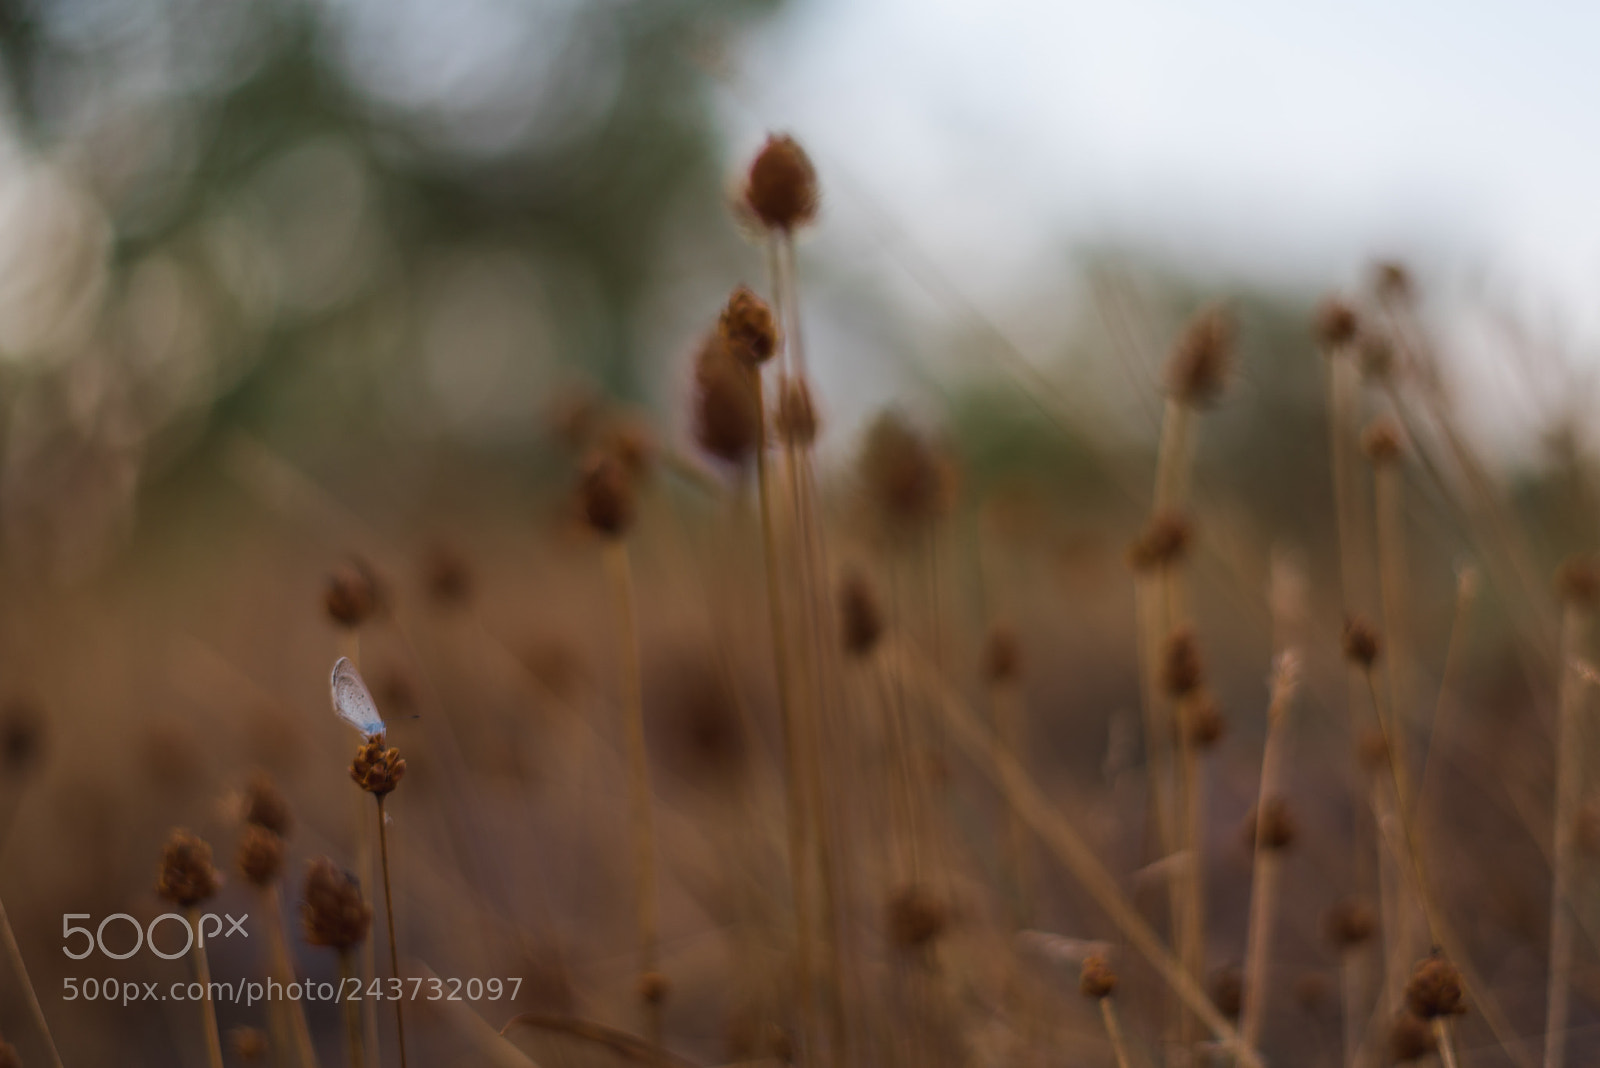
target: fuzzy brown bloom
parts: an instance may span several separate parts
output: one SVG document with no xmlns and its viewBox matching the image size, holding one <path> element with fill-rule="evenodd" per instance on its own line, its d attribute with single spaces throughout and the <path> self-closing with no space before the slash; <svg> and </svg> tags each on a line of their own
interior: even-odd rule
<svg viewBox="0 0 1600 1068">
<path fill-rule="evenodd" d="M 1259 848 L 1268 851 L 1285 851 L 1293 846 L 1297 833 L 1297 825 L 1292 812 L 1285 799 L 1277 797 L 1268 797 L 1263 802 L 1260 810 L 1262 814 L 1259 837 Z M 1253 849 L 1258 843 L 1257 813 L 1253 810 L 1245 823 L 1245 837 L 1247 845 Z"/>
<path fill-rule="evenodd" d="M 659 1005 L 664 1002 L 669 992 L 669 981 L 661 972 L 646 972 L 639 977 L 637 990 L 641 1001 L 650 1005 Z"/>
<path fill-rule="evenodd" d="M 269 1048 L 266 1034 L 258 1028 L 242 1026 L 232 1029 L 229 1033 L 229 1043 L 235 1056 L 239 1059 L 248 1062 L 254 1062 L 264 1059 Z"/>
<path fill-rule="evenodd" d="M 288 838 L 293 826 L 293 816 L 287 800 L 270 777 L 262 773 L 252 775 L 246 785 L 243 805 L 245 822 L 270 830 L 280 837 Z"/>
<path fill-rule="evenodd" d="M 323 606 L 327 615 L 336 625 L 349 629 L 357 628 L 384 610 L 387 604 L 386 589 L 374 570 L 364 561 L 357 558 L 343 563 L 328 576 L 323 591 Z"/>
<path fill-rule="evenodd" d="M 1365 670 L 1370 669 L 1381 654 L 1381 641 L 1376 629 L 1371 623 L 1360 617 L 1348 617 L 1345 623 L 1342 638 L 1342 650 L 1347 661 Z"/>
<path fill-rule="evenodd" d="M 364 901 L 358 881 L 354 876 L 336 866 L 330 858 L 322 857 L 309 862 L 300 912 L 308 944 L 344 950 L 360 944 L 367 936 L 372 918 L 372 908 Z"/>
<path fill-rule="evenodd" d="M 1183 727 L 1190 743 L 1196 750 L 1203 752 L 1210 750 L 1226 735 L 1227 719 L 1221 708 L 1213 697 L 1208 694 L 1201 694 L 1198 698 L 1184 703 L 1181 713 Z"/>
<path fill-rule="evenodd" d="M 164 847 L 157 891 L 162 898 L 183 908 L 188 908 L 207 900 L 217 892 L 221 884 L 221 874 L 212 866 L 212 851 L 208 844 L 187 830 L 179 829 L 173 831 Z"/>
<path fill-rule="evenodd" d="M 266 887 L 275 881 L 281 870 L 284 858 L 284 841 L 272 830 L 249 823 L 242 833 L 238 849 L 237 863 L 249 883 L 258 887 Z"/>
<path fill-rule="evenodd" d="M 1393 420 L 1385 417 L 1380 417 L 1369 424 L 1362 434 L 1361 447 L 1365 457 L 1376 467 L 1392 463 L 1399 459 L 1402 451 L 1403 441 L 1401 430 Z"/>
<path fill-rule="evenodd" d="M 985 678 L 992 683 L 1004 683 L 1013 681 L 1021 674 L 1022 654 L 1019 636 L 1014 628 L 1004 623 L 996 623 L 988 635 L 983 654 L 983 670 Z"/>
<path fill-rule="evenodd" d="M 1424 1020 L 1465 1013 L 1463 991 L 1459 972 L 1453 964 L 1437 954 L 1421 960 L 1416 967 L 1405 991 L 1406 1004 L 1415 1015 Z"/>
<path fill-rule="evenodd" d="M 883 614 L 877 596 L 863 574 L 851 570 L 842 577 L 839 592 L 839 605 L 841 625 L 841 638 L 845 651 L 853 656 L 863 657 L 871 653 L 878 643 L 884 628 Z"/>
<path fill-rule="evenodd" d="M 1195 693 L 1204 684 L 1204 669 L 1195 635 L 1191 628 L 1183 627 L 1170 634 L 1165 645 L 1162 662 L 1162 683 L 1168 695 L 1175 699 L 1182 699 Z"/>
<path fill-rule="evenodd" d="M 1111 996 L 1117 985 L 1117 976 L 1108 958 L 1100 954 L 1093 954 L 1085 958 L 1080 975 L 1080 992 L 1087 998 L 1098 1000 Z"/>
<path fill-rule="evenodd" d="M 917 884 L 910 884 L 895 893 L 889 902 L 888 913 L 888 927 L 892 943 L 901 949 L 910 950 L 923 948 L 937 939 L 944 931 L 947 921 L 947 913 L 943 905 L 926 890 Z"/>
<path fill-rule="evenodd" d="M 1431 1055 L 1437 1050 L 1435 1036 L 1428 1024 L 1409 1012 L 1402 1012 L 1396 1018 L 1391 1029 L 1389 1039 L 1390 1053 L 1396 1063 L 1410 1063 Z"/>
<path fill-rule="evenodd" d="M 382 738 L 368 741 L 359 747 L 350 767 L 350 774 L 353 781 L 365 791 L 381 797 L 394 791 L 405 774 L 406 764 L 396 747 L 385 748 Z"/>
<path fill-rule="evenodd" d="M 1145 527 L 1130 545 L 1128 551 L 1128 563 L 1137 572 L 1148 572 L 1159 568 L 1179 565 L 1185 559 L 1193 536 L 1193 525 L 1183 514 L 1174 512 L 1162 512 L 1151 516 Z"/>
<path fill-rule="evenodd" d="M 1561 564 L 1556 573 L 1556 589 L 1563 603 L 1586 610 L 1592 610 L 1600 600 L 1600 570 L 1590 556 L 1571 556 Z"/>
<path fill-rule="evenodd" d="M 1227 1019 L 1236 1021 L 1240 1016 L 1245 992 L 1242 973 L 1236 965 L 1226 965 L 1214 972 L 1211 977 L 1210 992 L 1213 1003 L 1219 1012 Z"/>
<path fill-rule="evenodd" d="M 1328 350 L 1334 350 L 1347 345 L 1356 338 L 1359 326 L 1357 315 L 1351 306 L 1337 297 L 1328 297 L 1318 306 L 1314 318 L 1314 332 L 1319 342 Z"/>
<path fill-rule="evenodd" d="M 803 378 L 791 377 L 785 379 L 780 386 L 776 415 L 776 427 L 783 440 L 798 447 L 809 448 L 814 442 L 819 429 L 819 419 L 810 390 Z"/>
<path fill-rule="evenodd" d="M 1338 951 L 1344 952 L 1360 946 L 1370 940 L 1376 931 L 1377 919 L 1372 907 L 1365 902 L 1353 899 L 1346 899 L 1338 902 L 1327 910 L 1323 917 L 1323 932 L 1329 943 Z"/>
<path fill-rule="evenodd" d="M 593 530 L 605 537 L 621 537 L 633 523 L 635 509 L 634 488 L 626 468 L 616 457 L 608 452 L 596 452 L 584 465 L 580 476 L 579 500 L 585 520 Z"/>
<path fill-rule="evenodd" d="M 671 683 L 662 688 L 664 757 L 670 761 L 677 776 L 704 789 L 738 790 L 744 783 L 749 767 L 749 743 L 745 720 L 712 656 L 675 654 Z"/>
<path fill-rule="evenodd" d="M 904 530 L 935 520 L 944 514 L 949 504 L 949 470 L 932 444 L 897 413 L 889 412 L 880 416 L 868 430 L 860 462 L 862 479 L 870 501 L 891 526 Z"/>
<path fill-rule="evenodd" d="M 10 699 L 0 711 L 0 773 L 8 777 L 20 777 L 34 769 L 40 761 L 44 748 L 44 718 L 37 705 L 25 699 Z"/>
<path fill-rule="evenodd" d="M 1402 264 L 1397 261 L 1383 261 L 1376 264 L 1373 269 L 1373 290 L 1383 299 L 1398 302 L 1410 301 L 1414 294 L 1414 284 L 1409 270 Z"/>
<path fill-rule="evenodd" d="M 1192 407 L 1205 406 L 1215 401 L 1225 386 L 1231 370 L 1234 357 L 1234 325 L 1231 317 L 1221 305 L 1213 305 L 1201 310 L 1189 323 L 1180 335 L 1166 368 L 1168 390 L 1183 403 Z"/>
<path fill-rule="evenodd" d="M 777 351 L 779 336 L 778 325 L 769 305 L 746 286 L 740 285 L 733 291 L 720 315 L 717 327 L 717 337 L 730 355 L 746 367 L 755 368 L 769 360 Z"/>
<path fill-rule="evenodd" d="M 772 229 L 791 231 L 810 222 L 816 216 L 819 200 L 817 177 L 809 158 L 793 138 L 786 135 L 772 135 L 751 163 L 744 196 L 747 206 L 762 223 Z"/>
<path fill-rule="evenodd" d="M 470 600 L 473 590 L 473 577 L 471 568 L 465 557 L 454 545 L 440 541 L 429 546 L 422 562 L 423 585 L 429 601 L 437 607 L 448 608 L 462 605 Z"/>
<path fill-rule="evenodd" d="M 755 379 L 752 370 L 738 360 L 719 334 L 714 333 L 706 339 L 697 358 L 694 377 L 693 430 L 696 441 L 709 454 L 731 465 L 740 466 L 748 462 L 758 446 L 761 435 L 761 417 Z"/>
</svg>

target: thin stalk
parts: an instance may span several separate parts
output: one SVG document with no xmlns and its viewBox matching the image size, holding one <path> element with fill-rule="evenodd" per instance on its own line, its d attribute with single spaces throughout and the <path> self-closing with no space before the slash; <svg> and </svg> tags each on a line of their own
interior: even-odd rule
<svg viewBox="0 0 1600 1068">
<path fill-rule="evenodd" d="M 1276 912 L 1281 861 L 1279 850 L 1267 848 L 1265 810 L 1268 801 L 1277 796 L 1286 761 L 1287 715 L 1298 685 L 1299 665 L 1297 652 L 1290 650 L 1280 655 L 1275 671 L 1272 695 L 1267 716 L 1266 733 L 1258 795 L 1245 973 L 1243 983 L 1245 994 L 1240 1031 L 1244 1042 L 1252 1049 L 1258 1048 L 1265 1011 L 1271 935 Z"/>
<path fill-rule="evenodd" d="M 1340 964 L 1342 1036 L 1345 1068 L 1354 1068 L 1359 1063 L 1362 1045 L 1361 1037 L 1362 1023 L 1360 1010 L 1362 982 L 1361 971 L 1361 951 L 1348 949 L 1342 953 Z"/>
<path fill-rule="evenodd" d="M 349 1068 L 363 1068 L 365 1061 L 362 1014 L 360 1002 L 367 1000 L 363 997 L 352 998 L 345 996 L 344 989 L 349 980 L 358 976 L 358 967 L 355 954 L 350 948 L 339 950 L 341 976 L 340 997 L 343 1004 Z"/>
<path fill-rule="evenodd" d="M 1117 1068 L 1130 1068 L 1131 1064 L 1119 1018 L 1110 996 L 1098 998 L 1103 1023 L 1114 1054 Z"/>
<path fill-rule="evenodd" d="M 0 900 L 0 935 L 3 939 L 7 955 L 18 979 L 30 1012 L 44 1038 L 54 1068 L 63 1068 L 62 1061 L 28 973 L 3 903 Z"/>
<path fill-rule="evenodd" d="M 385 911 L 391 962 L 391 975 L 397 980 L 402 978 L 398 964 L 397 942 L 395 932 L 394 905 L 391 882 L 391 873 L 387 843 L 387 822 L 385 814 L 385 796 L 376 793 L 378 824 L 378 833 L 385 900 Z M 400 1064 L 402 1068 L 407 1064 L 403 1005 L 404 997 L 394 999 L 396 1014 Z"/>
<path fill-rule="evenodd" d="M 261 889 L 263 909 L 266 915 L 271 966 L 286 989 L 296 981 L 284 929 L 278 889 L 274 884 Z M 296 1000 L 291 1004 L 283 1004 L 283 1015 L 286 1019 L 297 1059 L 302 1068 L 318 1068 L 302 1001 Z"/>
<path fill-rule="evenodd" d="M 356 821 L 357 863 L 358 878 L 363 887 L 371 887 L 375 881 L 374 860 L 367 823 L 369 811 L 361 792 L 352 794 Z M 378 1038 L 377 999 L 361 997 L 358 1008 L 365 1032 L 365 1040 L 362 1045 L 363 1056 L 367 1058 L 365 1068 L 378 1068 L 379 1043 Z M 376 950 L 373 940 L 367 938 L 362 946 L 359 961 L 362 969 L 359 974 L 363 990 L 370 988 L 376 976 Z M 359 672 L 361 664 L 361 645 L 359 628 L 352 627 L 343 631 L 341 641 L 342 653 Z"/>
<path fill-rule="evenodd" d="M 1032 925 L 1034 895 L 1032 866 L 1029 857 L 1027 831 L 1014 805 L 1006 800 L 1004 853 L 1014 896 L 1015 924 L 1020 931 Z M 997 680 L 990 688 L 990 698 L 997 738 L 1005 751 L 1020 763 L 1026 747 L 1025 706 L 1020 686 L 1015 679 Z"/>
<path fill-rule="evenodd" d="M 788 854 L 795 918 L 797 983 L 801 1016 L 802 1046 L 811 1036 L 815 1010 L 811 987 L 811 939 L 808 890 L 806 884 L 806 800 L 801 772 L 798 734 L 791 676 L 790 656 L 777 551 L 776 517 L 770 463 L 767 455 L 768 419 L 760 371 L 753 371 L 758 417 L 757 476 L 766 581 L 779 708 L 784 747 Z"/>
<path fill-rule="evenodd" d="M 1001 748 L 945 680 L 934 672 L 924 656 L 915 655 L 916 675 L 926 679 L 934 690 L 935 704 L 952 734 L 1010 800 L 1033 832 L 1071 873 L 1163 980 L 1244 1068 L 1261 1068 L 1260 1058 L 1242 1042 L 1241 1038 L 1123 894 L 1115 881 L 1071 823 L 1057 812 L 1021 765 Z M 908 657 L 916 651 L 906 646 Z"/>
<path fill-rule="evenodd" d="M 1573 952 L 1573 877 L 1576 817 L 1581 780 L 1583 747 L 1579 722 L 1583 700 L 1583 682 L 1579 679 L 1576 661 L 1587 635 L 1590 612 L 1574 602 L 1564 609 L 1561 632 L 1561 661 L 1558 697 L 1559 711 L 1555 744 L 1557 770 L 1553 840 L 1554 849 L 1544 1059 L 1544 1068 L 1564 1068 Z"/>
<path fill-rule="evenodd" d="M 190 926 L 197 933 L 193 950 L 193 958 L 198 980 L 203 992 L 202 1007 L 202 1026 L 210 1068 L 223 1068 L 223 1063 L 219 1031 L 213 1002 L 210 994 L 211 978 L 208 958 L 201 930 L 201 912 L 196 906 L 187 909 Z"/>
<path fill-rule="evenodd" d="M 612 591 L 614 610 L 613 620 L 622 685 L 625 750 L 627 755 L 630 810 L 630 837 L 635 869 L 635 904 L 640 978 L 659 971 L 659 923 L 653 806 L 643 712 L 642 674 L 639 655 L 636 600 L 628 546 L 624 540 L 613 538 L 604 543 L 604 557 Z M 648 1038 L 653 1046 L 661 1046 L 662 1016 L 660 999 L 646 999 Z"/>
<path fill-rule="evenodd" d="M 1457 1068 L 1457 1061 L 1452 1038 L 1447 1022 L 1444 1017 L 1437 1017 L 1431 1022 L 1441 1062 L 1443 1068 Z"/>
</svg>

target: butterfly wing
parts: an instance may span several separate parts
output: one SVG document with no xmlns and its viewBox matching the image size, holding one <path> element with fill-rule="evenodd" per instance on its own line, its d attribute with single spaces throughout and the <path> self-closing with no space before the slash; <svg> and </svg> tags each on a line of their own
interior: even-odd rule
<svg viewBox="0 0 1600 1068">
<path fill-rule="evenodd" d="M 386 729 L 373 699 L 358 672 L 348 658 L 341 657 L 334 665 L 330 679 L 333 708 L 339 717 L 365 737 L 384 736 Z"/>
</svg>

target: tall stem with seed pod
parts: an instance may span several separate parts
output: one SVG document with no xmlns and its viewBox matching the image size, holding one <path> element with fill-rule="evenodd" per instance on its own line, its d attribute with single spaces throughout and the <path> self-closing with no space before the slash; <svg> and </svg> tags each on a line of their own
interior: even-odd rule
<svg viewBox="0 0 1600 1068">
<path fill-rule="evenodd" d="M 1244 982 L 1244 1005 L 1240 1029 L 1244 1043 L 1258 1050 L 1265 1010 L 1271 934 L 1276 913 L 1281 856 L 1281 850 L 1268 841 L 1267 806 L 1278 794 L 1286 758 L 1286 721 L 1298 683 L 1299 667 L 1297 651 L 1289 650 L 1279 655 L 1267 717 L 1266 736 L 1256 810 L 1257 814 L 1253 847 L 1254 854 Z"/>
</svg>

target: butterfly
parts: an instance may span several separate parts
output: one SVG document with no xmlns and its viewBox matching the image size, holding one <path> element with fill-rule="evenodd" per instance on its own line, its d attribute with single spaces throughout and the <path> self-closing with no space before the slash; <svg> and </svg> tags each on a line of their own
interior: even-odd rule
<svg viewBox="0 0 1600 1068">
<path fill-rule="evenodd" d="M 341 657 L 334 663 L 330 681 L 333 709 L 340 718 L 368 739 L 382 739 L 386 733 L 386 726 L 371 695 L 357 670 L 348 658 Z"/>
</svg>

